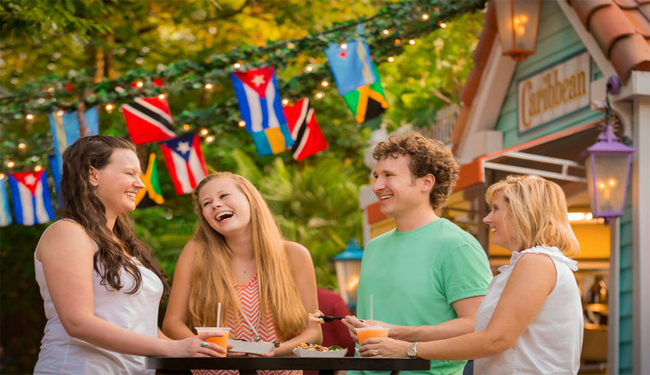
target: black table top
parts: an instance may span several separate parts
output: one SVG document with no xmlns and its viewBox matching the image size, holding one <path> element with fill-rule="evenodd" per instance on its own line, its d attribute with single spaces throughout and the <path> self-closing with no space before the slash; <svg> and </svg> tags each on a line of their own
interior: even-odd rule
<svg viewBox="0 0 650 375">
<path fill-rule="evenodd" d="M 369 370 L 400 371 L 404 370 L 413 371 L 421 371 L 430 369 L 430 361 L 422 359 L 400 358 L 370 358 L 348 357 L 331 358 L 301 357 L 235 357 L 217 358 L 213 357 L 205 358 L 185 357 L 181 358 L 163 357 L 147 357 L 147 369 L 168 370 L 211 369 L 232 369 L 247 372 L 254 370 Z"/>
</svg>

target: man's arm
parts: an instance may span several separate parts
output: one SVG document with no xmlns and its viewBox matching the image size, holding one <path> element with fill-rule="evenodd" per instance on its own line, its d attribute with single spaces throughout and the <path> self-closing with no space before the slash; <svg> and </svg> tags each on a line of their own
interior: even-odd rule
<svg viewBox="0 0 650 375">
<path fill-rule="evenodd" d="M 476 296 L 463 299 L 453 302 L 452 306 L 456 312 L 458 318 L 453 319 L 436 325 L 414 326 L 407 326 L 393 325 L 378 321 L 366 321 L 362 322 L 353 316 L 348 316 L 342 321 L 350 331 L 351 336 L 357 341 L 355 329 L 371 325 L 385 326 L 389 328 L 389 337 L 400 340 L 414 342 L 439 340 L 458 336 L 469 333 L 474 332 L 475 320 L 476 313 L 482 301 L 483 296 Z"/>
<path fill-rule="evenodd" d="M 435 325 L 417 326 L 390 326 L 389 337 L 405 341 L 415 342 L 418 341 L 430 341 L 444 339 L 462 335 L 474 331 L 476 313 L 482 301 L 483 296 L 476 296 L 463 299 L 453 302 L 452 305 L 458 317 L 454 319 Z"/>
</svg>

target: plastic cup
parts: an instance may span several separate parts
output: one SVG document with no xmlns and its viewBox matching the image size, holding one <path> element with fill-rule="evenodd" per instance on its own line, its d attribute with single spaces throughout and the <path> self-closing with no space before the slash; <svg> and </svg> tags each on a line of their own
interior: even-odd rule
<svg viewBox="0 0 650 375">
<path fill-rule="evenodd" d="M 365 327 L 356 329 L 359 345 L 362 345 L 364 341 L 368 338 L 377 337 L 388 337 L 389 329 L 384 327 L 374 326 L 369 327 Z"/>
<path fill-rule="evenodd" d="M 204 341 L 211 342 L 223 348 L 227 352 L 228 344 L 228 340 L 230 328 L 226 327 L 195 327 L 198 335 L 204 332 L 212 332 L 216 331 L 217 332 L 221 332 L 224 336 L 216 337 L 210 337 L 203 340 Z"/>
</svg>

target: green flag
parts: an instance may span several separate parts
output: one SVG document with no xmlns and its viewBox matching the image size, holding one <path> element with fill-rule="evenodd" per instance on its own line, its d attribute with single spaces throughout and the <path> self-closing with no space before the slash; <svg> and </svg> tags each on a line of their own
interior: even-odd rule
<svg viewBox="0 0 650 375">
<path fill-rule="evenodd" d="M 141 176 L 141 179 L 145 186 L 145 188 L 139 191 L 136 196 L 136 204 L 138 208 L 145 208 L 163 204 L 165 199 L 162 196 L 157 168 L 156 153 L 150 153 L 149 162 L 147 168 L 146 173 Z"/>
<path fill-rule="evenodd" d="M 376 82 L 370 85 L 359 87 L 359 88 L 344 95 L 343 97 L 346 103 L 351 110 L 355 118 L 358 123 L 363 123 L 378 117 L 389 107 L 389 105 L 385 97 L 378 72 L 375 64 L 373 62 L 373 68 L 377 78 Z"/>
</svg>

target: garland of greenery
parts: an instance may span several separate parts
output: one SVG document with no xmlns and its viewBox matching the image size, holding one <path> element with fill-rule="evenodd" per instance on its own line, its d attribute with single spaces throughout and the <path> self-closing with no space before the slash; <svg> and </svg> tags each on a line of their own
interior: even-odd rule
<svg viewBox="0 0 650 375">
<path fill-rule="evenodd" d="M 279 88 L 284 98 L 295 99 L 312 95 L 322 87 L 322 81 L 332 82 L 333 78 L 323 53 L 330 43 L 343 43 L 347 40 L 362 38 L 371 46 L 374 61 L 379 64 L 397 56 L 414 40 L 439 28 L 442 22 L 464 13 L 485 8 L 486 0 L 417 0 L 385 4 L 376 15 L 336 24 L 330 29 L 324 32 L 286 41 L 269 42 L 266 46 L 257 47 L 247 46 L 235 47 L 228 53 L 212 55 L 207 61 L 182 60 L 151 72 L 144 69 L 128 71 L 116 80 L 103 79 L 100 83 L 93 82 L 92 72 L 87 69 L 66 77 L 53 75 L 40 77 L 37 81 L 25 85 L 8 96 L 0 98 L 0 124 L 18 121 L 32 121 L 35 116 L 57 111 L 73 110 L 101 105 L 107 110 L 116 107 L 137 97 L 149 97 L 157 95 L 174 95 L 190 90 L 212 89 L 218 85 L 229 85 L 229 73 L 233 71 L 246 70 L 272 65 L 278 70 L 286 69 L 298 55 L 307 55 L 315 61 L 323 61 L 304 68 L 305 72 L 286 81 L 278 79 Z M 239 113 L 235 96 L 201 109 L 185 110 L 173 116 L 176 123 L 186 124 L 183 131 L 195 131 L 200 128 L 211 128 L 236 125 L 239 120 Z M 36 135 L 30 142 L 30 149 L 36 154 L 31 156 L 19 151 L 18 144 L 15 140 L 5 140 L 0 147 L 3 160 L 1 168 L 5 169 L 9 160 L 15 161 L 15 167 L 28 167 L 41 163 L 47 151 L 52 149 L 51 137 Z M 363 31 L 358 30 L 357 24 L 365 25 Z"/>
</svg>

